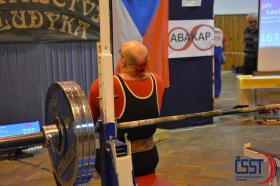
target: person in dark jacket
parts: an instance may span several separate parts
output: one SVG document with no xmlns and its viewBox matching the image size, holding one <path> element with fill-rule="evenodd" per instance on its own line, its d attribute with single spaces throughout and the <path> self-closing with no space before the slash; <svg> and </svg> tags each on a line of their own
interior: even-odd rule
<svg viewBox="0 0 280 186">
<path fill-rule="evenodd" d="M 248 25 L 244 30 L 244 55 L 243 74 L 247 75 L 252 74 L 253 74 L 253 72 L 257 70 L 257 66 L 258 46 L 258 39 L 259 35 L 258 24 L 258 19 L 257 15 L 253 14 L 251 14 L 247 16 L 247 21 Z"/>
</svg>

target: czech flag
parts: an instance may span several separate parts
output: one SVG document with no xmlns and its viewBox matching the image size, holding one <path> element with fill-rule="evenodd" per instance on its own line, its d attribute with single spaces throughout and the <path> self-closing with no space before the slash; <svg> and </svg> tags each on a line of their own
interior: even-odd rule
<svg viewBox="0 0 280 186">
<path fill-rule="evenodd" d="M 113 10 L 113 36 L 114 58 L 114 64 L 116 65 L 118 60 L 119 54 L 119 50 L 124 42 L 131 40 L 136 40 L 143 43 L 147 47 L 149 51 L 150 62 L 149 66 L 149 70 L 158 74 L 162 78 L 164 82 L 166 87 L 169 87 L 169 77 L 168 54 L 168 0 L 113 0 L 112 8 Z"/>
</svg>

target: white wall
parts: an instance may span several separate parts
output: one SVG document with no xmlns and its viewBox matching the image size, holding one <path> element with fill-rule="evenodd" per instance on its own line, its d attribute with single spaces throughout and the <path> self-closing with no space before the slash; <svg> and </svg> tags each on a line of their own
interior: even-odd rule
<svg viewBox="0 0 280 186">
<path fill-rule="evenodd" d="M 214 0 L 214 13 L 215 15 L 236 14 L 241 14 L 254 13 L 258 12 L 258 0 Z"/>
</svg>

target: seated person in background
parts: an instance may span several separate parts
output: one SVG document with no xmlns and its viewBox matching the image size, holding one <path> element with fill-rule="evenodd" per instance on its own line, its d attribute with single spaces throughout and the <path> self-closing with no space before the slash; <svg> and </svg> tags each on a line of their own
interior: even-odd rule
<svg viewBox="0 0 280 186">
<path fill-rule="evenodd" d="M 119 97 L 115 101 L 115 116 L 117 121 L 121 122 L 145 119 L 159 117 L 159 114 L 161 106 L 164 89 L 163 81 L 156 74 L 148 72 L 148 61 L 149 63 L 148 51 L 146 47 L 140 43 L 135 41 L 131 41 L 124 43 L 120 52 L 120 57 L 118 62 L 120 73 L 113 77 L 114 89 L 114 95 Z M 153 141 L 153 135 L 156 130 L 156 126 L 144 126 L 142 127 L 138 127 L 131 129 L 118 129 L 118 139 L 124 142 L 125 141 L 124 136 L 126 132 L 128 135 L 127 137 L 131 142 L 132 160 L 134 172 L 136 176 L 141 176 L 156 172 L 154 171 L 158 163 L 158 154 L 157 149 Z M 89 97 L 89 102 L 94 120 L 95 122 L 98 118 L 100 113 L 100 108 L 98 99 L 99 93 L 99 87 L 98 80 L 95 80 L 92 85 Z M 99 159 L 98 154 L 97 153 L 96 167 L 98 170 Z"/>
</svg>

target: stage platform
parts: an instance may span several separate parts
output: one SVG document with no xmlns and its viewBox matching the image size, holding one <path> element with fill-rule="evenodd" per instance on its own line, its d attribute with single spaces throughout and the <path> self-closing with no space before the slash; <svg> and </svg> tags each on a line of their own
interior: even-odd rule
<svg viewBox="0 0 280 186">
<path fill-rule="evenodd" d="M 244 182 L 235 182 L 234 163 L 237 156 L 242 156 L 244 153 L 243 145 L 249 142 L 253 142 L 257 139 L 262 140 L 266 139 L 273 140 L 280 140 L 280 126 L 274 126 L 259 125 L 253 120 L 253 115 L 243 115 L 227 116 L 215 119 L 214 125 L 174 130 L 169 131 L 169 138 L 157 144 L 160 159 L 155 173 L 168 182 L 177 186 L 256 186 L 256 183 Z M 0 157 L 0 186 L 56 186 L 52 174 L 52 170 L 47 151 L 43 150 L 38 152 L 32 157 L 16 160 L 8 160 Z M 223 74 L 223 88 L 221 97 L 215 101 L 215 109 L 223 109 L 232 108 L 236 103 L 236 77 L 230 73 Z M 94 179 L 89 186 L 101 186 L 100 178 L 94 173 Z"/>
</svg>

